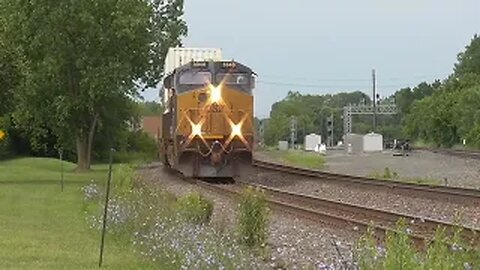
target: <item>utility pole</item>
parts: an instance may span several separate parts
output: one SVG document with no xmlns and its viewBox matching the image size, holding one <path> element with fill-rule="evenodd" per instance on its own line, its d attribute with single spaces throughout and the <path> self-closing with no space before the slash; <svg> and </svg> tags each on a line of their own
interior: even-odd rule
<svg viewBox="0 0 480 270">
<path fill-rule="evenodd" d="M 291 122 L 290 133 L 291 145 L 291 149 L 294 149 L 295 144 L 296 130 L 296 121 L 295 116 L 291 116 Z"/>
<path fill-rule="evenodd" d="M 376 78 L 375 69 L 372 69 L 372 73 L 373 91 L 372 101 L 373 103 L 373 132 L 377 131 L 376 130 L 376 116 L 377 112 L 376 107 Z"/>
</svg>

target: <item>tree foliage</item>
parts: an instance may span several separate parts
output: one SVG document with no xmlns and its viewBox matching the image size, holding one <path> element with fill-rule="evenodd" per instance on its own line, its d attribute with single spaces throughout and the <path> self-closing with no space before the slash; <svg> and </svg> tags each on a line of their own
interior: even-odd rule
<svg viewBox="0 0 480 270">
<path fill-rule="evenodd" d="M 455 64 L 454 73 L 442 83 L 438 83 L 434 88 L 434 94 L 425 98 L 419 100 L 410 105 L 410 109 L 406 113 L 404 124 L 404 129 L 406 133 L 414 139 L 420 139 L 424 141 L 432 143 L 437 146 L 449 147 L 460 143 L 465 139 L 468 145 L 475 147 L 480 147 L 480 39 L 476 34 L 470 44 L 466 46 L 465 51 L 458 54 L 458 62 Z"/>
<path fill-rule="evenodd" d="M 162 72 L 162 62 L 168 47 L 180 45 L 180 37 L 186 34 L 186 24 L 181 18 L 183 11 L 183 1 L 91 0 L 68 0 L 59 2 L 46 0 L 25 1 L 21 0 L 14 0 L 1 2 L 2 17 L 5 21 L 5 39 L 16 47 L 25 75 L 21 87 L 17 87 L 18 105 L 14 115 L 18 126 L 24 129 L 37 147 L 43 146 L 41 139 L 53 134 L 57 145 L 64 148 L 74 147 L 77 155 L 77 164 L 79 169 L 89 169 L 95 135 L 105 131 L 107 136 L 114 136 L 132 116 L 131 100 L 136 97 L 139 83 L 149 86 L 158 80 Z"/>
<path fill-rule="evenodd" d="M 304 136 L 310 133 L 315 133 L 320 134 L 325 138 L 327 135 L 327 117 L 333 115 L 334 129 L 334 135 L 337 139 L 341 139 L 343 129 L 341 109 L 348 104 L 356 104 L 369 101 L 369 97 L 360 91 L 349 93 L 340 93 L 333 95 L 302 95 L 297 92 L 289 92 L 286 98 L 274 104 L 265 130 L 264 139 L 266 143 L 271 145 L 275 144 L 280 140 L 289 140 L 290 136 L 290 122 L 291 117 L 295 117 L 297 124 L 297 134 L 296 143 L 303 143 Z"/>
</svg>

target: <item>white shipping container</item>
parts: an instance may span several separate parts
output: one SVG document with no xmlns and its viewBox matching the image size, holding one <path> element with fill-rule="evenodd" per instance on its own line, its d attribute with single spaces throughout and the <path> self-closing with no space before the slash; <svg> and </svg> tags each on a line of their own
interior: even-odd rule
<svg viewBox="0 0 480 270">
<path fill-rule="evenodd" d="M 206 61 L 210 60 L 217 61 L 222 61 L 222 52 L 220 48 L 170 48 L 167 54 L 165 59 L 164 70 L 164 74 L 169 75 L 174 69 L 193 61 Z"/>
<path fill-rule="evenodd" d="M 366 152 L 379 152 L 383 151 L 383 136 L 380 134 L 374 133 L 370 133 L 363 136 L 363 151 Z"/>
<path fill-rule="evenodd" d="M 166 56 L 164 66 L 164 78 L 175 70 L 175 69 L 192 61 L 207 61 L 211 60 L 216 61 L 222 61 L 222 50 L 219 48 L 170 48 Z M 170 93 L 167 89 L 163 89 L 163 104 L 168 104 Z M 168 111 L 168 106 L 165 106 L 166 112 Z M 162 81 L 163 84 L 163 78 Z"/>
<path fill-rule="evenodd" d="M 308 134 L 310 135 L 305 136 L 305 151 L 316 151 L 316 150 L 321 143 L 321 136 L 314 133 Z"/>
</svg>

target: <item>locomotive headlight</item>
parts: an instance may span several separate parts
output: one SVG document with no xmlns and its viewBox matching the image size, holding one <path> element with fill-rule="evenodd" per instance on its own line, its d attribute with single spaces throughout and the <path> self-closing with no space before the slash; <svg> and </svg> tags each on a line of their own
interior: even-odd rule
<svg viewBox="0 0 480 270">
<path fill-rule="evenodd" d="M 232 132 L 231 130 L 233 136 L 241 136 L 242 134 L 241 127 L 241 123 L 237 124 L 232 124 L 231 128 Z"/>
<path fill-rule="evenodd" d="M 210 85 L 210 99 L 211 103 L 220 103 L 221 99 L 222 101 L 222 96 L 221 85 L 216 86 Z"/>
<path fill-rule="evenodd" d="M 202 130 L 201 132 L 202 125 L 201 123 L 195 124 L 192 122 L 191 125 L 192 133 L 191 131 L 191 136 L 194 137 L 198 135 L 199 136 L 201 136 Z"/>
</svg>

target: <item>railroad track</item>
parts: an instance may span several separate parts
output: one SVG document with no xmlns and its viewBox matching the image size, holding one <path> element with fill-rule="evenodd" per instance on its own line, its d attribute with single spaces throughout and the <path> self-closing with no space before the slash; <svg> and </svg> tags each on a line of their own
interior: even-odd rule
<svg viewBox="0 0 480 270">
<path fill-rule="evenodd" d="M 437 148 L 429 148 L 417 147 L 419 148 L 415 148 L 415 150 L 420 150 L 429 151 L 434 153 L 438 153 L 448 155 L 474 159 L 480 159 L 480 151 L 470 150 L 453 149 Z"/>
<path fill-rule="evenodd" d="M 368 227 L 372 227 L 378 240 L 382 240 L 388 231 L 395 231 L 397 228 L 397 221 L 402 218 L 407 222 L 407 230 L 417 246 L 422 247 L 426 241 L 433 239 L 435 232 L 438 227 L 444 227 L 449 235 L 452 235 L 458 227 L 456 225 L 440 221 L 401 214 L 346 203 L 295 193 L 287 192 L 282 190 L 255 184 L 238 183 L 234 185 L 221 185 L 197 181 L 198 185 L 209 190 L 223 194 L 236 195 L 240 193 L 244 186 L 250 186 L 262 190 L 266 195 L 267 200 L 270 206 L 279 210 L 317 222 L 319 222 L 338 229 L 356 231 L 360 233 L 365 232 Z M 463 236 L 466 240 L 475 245 L 480 244 L 480 230 L 463 227 Z"/>
<path fill-rule="evenodd" d="M 460 204 L 477 206 L 480 207 L 480 190 L 454 187 L 420 184 L 416 184 L 387 180 L 382 180 L 356 176 L 339 174 L 309 169 L 294 167 L 277 163 L 254 159 L 253 166 L 257 167 L 301 176 L 305 176 L 330 181 L 343 182 L 371 190 L 379 190 L 417 198 L 428 198 L 434 200 L 452 202 Z"/>
</svg>

